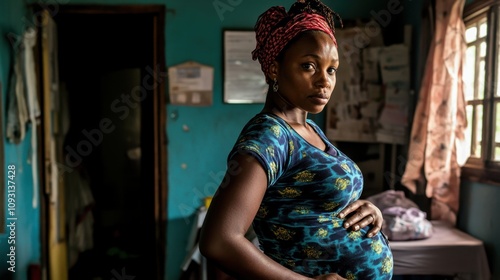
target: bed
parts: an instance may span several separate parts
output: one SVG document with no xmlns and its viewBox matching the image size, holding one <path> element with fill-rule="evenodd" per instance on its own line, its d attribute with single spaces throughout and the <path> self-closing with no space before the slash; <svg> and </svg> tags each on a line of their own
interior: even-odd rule
<svg viewBox="0 0 500 280">
<path fill-rule="evenodd" d="M 434 231 L 430 238 L 421 240 L 403 241 L 392 241 L 389 243 L 393 253 L 394 263 L 394 275 L 445 275 L 456 276 L 460 279 L 481 280 L 487 280 L 491 279 L 487 258 L 483 242 L 451 226 L 439 221 L 432 221 Z"/>
</svg>

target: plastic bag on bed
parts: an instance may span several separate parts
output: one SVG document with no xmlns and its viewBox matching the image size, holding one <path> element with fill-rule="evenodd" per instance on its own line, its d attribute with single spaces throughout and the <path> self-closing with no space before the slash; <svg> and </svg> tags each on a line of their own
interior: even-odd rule
<svg viewBox="0 0 500 280">
<path fill-rule="evenodd" d="M 411 200 L 405 197 L 404 191 L 387 190 L 383 192 L 369 197 L 367 199 L 378 207 L 382 211 L 387 208 L 397 206 L 408 209 L 412 207 L 418 208 L 417 204 Z"/>
<path fill-rule="evenodd" d="M 387 236 L 389 240 L 398 241 L 411 240 L 426 239 L 432 235 L 433 229 L 431 222 L 426 219 L 426 213 L 415 207 L 405 208 L 398 206 L 385 208 L 382 212 L 384 219 L 383 228 L 382 230 Z"/>
</svg>

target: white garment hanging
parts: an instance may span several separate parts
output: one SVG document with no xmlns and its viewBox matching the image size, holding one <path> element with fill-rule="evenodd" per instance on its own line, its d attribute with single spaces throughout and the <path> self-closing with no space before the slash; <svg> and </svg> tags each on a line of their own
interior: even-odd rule
<svg viewBox="0 0 500 280">
<path fill-rule="evenodd" d="M 24 74 L 26 91 L 29 111 L 29 118 L 32 130 L 31 143 L 31 149 L 29 162 L 32 166 L 33 188 L 32 207 L 35 208 L 38 206 L 38 164 L 37 157 L 38 153 L 37 146 L 37 132 L 38 118 L 40 115 L 40 110 L 36 88 L 36 82 L 35 65 L 33 49 L 36 43 L 36 31 L 32 28 L 30 28 L 25 31 L 23 38 L 24 64 Z"/>
<path fill-rule="evenodd" d="M 40 116 L 40 108 L 37 96 L 36 83 L 35 63 L 34 58 L 34 54 L 33 49 L 36 44 L 37 33 L 34 28 L 29 28 L 24 32 L 23 41 L 24 49 L 23 47 L 24 55 L 24 73 L 28 105 L 29 113 L 29 118 L 32 123 L 37 123 L 36 118 Z"/>
<path fill-rule="evenodd" d="M 29 117 L 28 114 L 27 104 L 24 91 L 25 91 L 22 76 L 22 71 L 21 67 L 22 63 L 22 53 L 20 50 L 24 40 L 13 42 L 13 52 L 14 52 L 9 93 L 8 97 L 9 103 L 7 117 L 6 137 L 9 142 L 15 144 L 19 144 L 24 138 L 26 134 L 26 125 Z"/>
</svg>

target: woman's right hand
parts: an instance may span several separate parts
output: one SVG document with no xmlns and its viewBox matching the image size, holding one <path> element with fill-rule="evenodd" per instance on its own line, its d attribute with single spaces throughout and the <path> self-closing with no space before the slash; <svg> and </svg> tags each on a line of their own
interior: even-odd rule
<svg viewBox="0 0 500 280">
<path fill-rule="evenodd" d="M 347 279 L 335 273 L 331 273 L 329 274 L 321 275 L 314 278 L 314 279 L 323 280 L 347 280 Z"/>
</svg>

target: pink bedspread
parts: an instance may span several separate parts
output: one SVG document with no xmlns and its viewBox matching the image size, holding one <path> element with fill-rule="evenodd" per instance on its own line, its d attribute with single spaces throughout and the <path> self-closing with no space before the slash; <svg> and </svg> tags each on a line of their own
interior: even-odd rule
<svg viewBox="0 0 500 280">
<path fill-rule="evenodd" d="M 394 263 L 394 275 L 451 275 L 460 276 L 460 279 L 483 280 L 489 280 L 491 277 L 486 253 L 483 242 L 441 221 L 432 221 L 434 231 L 431 237 L 423 240 L 403 241 L 392 241 L 389 243 L 393 253 Z"/>
</svg>

